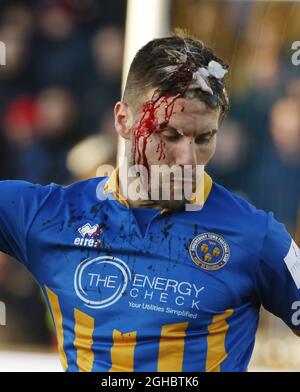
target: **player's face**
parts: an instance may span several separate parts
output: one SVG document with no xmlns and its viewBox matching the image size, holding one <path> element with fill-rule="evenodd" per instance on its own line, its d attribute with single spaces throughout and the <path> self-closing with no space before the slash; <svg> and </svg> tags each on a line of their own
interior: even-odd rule
<svg viewBox="0 0 300 392">
<path fill-rule="evenodd" d="M 193 185 L 193 191 L 195 191 L 196 180 L 195 175 L 196 165 L 205 166 L 212 157 L 215 151 L 220 109 L 214 110 L 210 108 L 203 102 L 195 98 L 178 98 L 172 97 L 162 97 L 153 105 L 141 104 L 139 110 L 132 116 L 131 137 L 132 145 L 131 162 L 145 166 L 149 174 L 148 188 L 150 197 L 152 191 L 162 188 L 162 184 L 170 189 L 170 197 L 168 201 L 160 198 L 158 203 L 163 207 L 174 208 L 180 208 L 187 202 L 183 190 L 185 185 L 189 182 L 189 186 Z M 172 178 L 169 171 L 165 172 L 158 183 L 150 182 L 154 167 L 161 167 L 163 166 L 181 168 L 182 176 L 176 179 Z M 192 168 L 192 179 L 184 175 L 184 168 Z M 150 91 L 144 102 L 152 97 L 153 91 Z M 181 197 L 178 201 L 178 189 L 182 190 Z M 174 196 L 177 188 L 177 197 Z"/>
</svg>

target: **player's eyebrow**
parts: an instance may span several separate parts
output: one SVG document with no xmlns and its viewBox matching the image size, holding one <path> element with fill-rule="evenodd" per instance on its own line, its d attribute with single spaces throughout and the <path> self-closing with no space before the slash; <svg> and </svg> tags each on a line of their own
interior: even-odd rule
<svg viewBox="0 0 300 392">
<path fill-rule="evenodd" d="M 212 129 L 204 133 L 201 133 L 195 136 L 202 137 L 203 137 L 211 135 L 211 136 L 215 135 L 218 131 L 218 129 L 214 129 L 216 128 Z"/>
<path fill-rule="evenodd" d="M 166 130 L 166 129 L 171 130 L 175 132 L 177 132 L 179 131 L 175 128 L 167 124 L 168 125 L 165 125 L 161 127 L 158 128 L 156 132 L 159 133 L 160 133 Z"/>
<path fill-rule="evenodd" d="M 178 129 L 169 125 L 167 125 L 163 127 L 162 128 L 157 130 L 158 133 L 160 133 L 166 130 L 167 129 L 177 133 L 181 135 L 185 132 L 180 129 Z M 218 131 L 218 129 L 214 129 L 216 128 L 212 129 L 203 133 L 196 134 L 195 136 L 198 137 L 205 137 L 207 136 L 216 134 Z"/>
</svg>

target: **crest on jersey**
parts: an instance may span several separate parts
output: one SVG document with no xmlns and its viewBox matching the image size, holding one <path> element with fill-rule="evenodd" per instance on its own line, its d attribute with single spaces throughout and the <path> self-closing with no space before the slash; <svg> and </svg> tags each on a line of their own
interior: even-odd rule
<svg viewBox="0 0 300 392">
<path fill-rule="evenodd" d="M 228 244 L 223 237 L 213 233 L 205 233 L 196 236 L 191 242 L 189 249 L 190 255 L 195 264 L 206 270 L 217 270 L 225 266 L 229 260 L 230 254 L 230 249 Z"/>
</svg>

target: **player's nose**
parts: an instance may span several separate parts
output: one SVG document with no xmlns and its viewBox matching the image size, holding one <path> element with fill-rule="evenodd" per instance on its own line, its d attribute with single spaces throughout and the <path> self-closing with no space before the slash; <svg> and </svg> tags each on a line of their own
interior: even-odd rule
<svg viewBox="0 0 300 392">
<path fill-rule="evenodd" d="M 183 140 L 178 147 L 178 148 L 176 152 L 176 164 L 181 165 L 196 165 L 197 163 L 196 148 L 194 141 L 188 138 L 185 139 L 187 140 Z"/>
</svg>

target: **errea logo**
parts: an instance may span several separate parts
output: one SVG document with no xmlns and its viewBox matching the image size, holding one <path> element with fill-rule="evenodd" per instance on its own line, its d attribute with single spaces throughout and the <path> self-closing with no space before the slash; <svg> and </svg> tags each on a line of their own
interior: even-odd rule
<svg viewBox="0 0 300 392">
<path fill-rule="evenodd" d="M 101 235 L 103 231 L 98 224 L 93 225 L 93 227 L 90 223 L 86 223 L 86 224 L 78 229 L 79 234 L 80 233 L 81 237 L 79 237 L 75 238 L 74 243 L 75 245 L 80 246 L 96 247 L 100 246 L 101 242 L 100 238 L 99 240 L 100 233 Z"/>
</svg>

